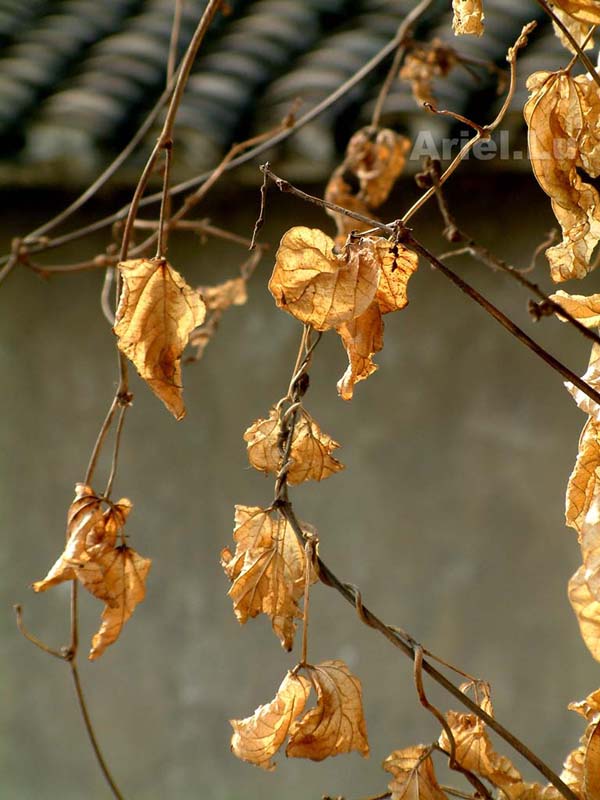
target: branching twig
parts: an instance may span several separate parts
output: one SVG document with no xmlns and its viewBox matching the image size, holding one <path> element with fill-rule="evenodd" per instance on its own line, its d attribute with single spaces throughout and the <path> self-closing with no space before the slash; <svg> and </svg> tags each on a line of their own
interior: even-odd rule
<svg viewBox="0 0 600 800">
<path fill-rule="evenodd" d="M 600 77 L 594 65 L 562 20 L 557 16 L 546 0 L 537 0 L 537 2 L 553 21 L 570 43 L 582 63 L 592 78 L 600 88 Z"/>
</svg>

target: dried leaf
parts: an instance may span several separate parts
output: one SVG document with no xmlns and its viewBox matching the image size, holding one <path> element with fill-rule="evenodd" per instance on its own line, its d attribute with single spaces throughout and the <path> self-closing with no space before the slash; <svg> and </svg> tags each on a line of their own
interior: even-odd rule
<svg viewBox="0 0 600 800">
<path fill-rule="evenodd" d="M 141 556 L 134 550 L 123 544 L 110 550 L 105 550 L 95 558 L 102 574 L 102 591 L 107 603 L 102 614 L 102 625 L 93 638 L 89 659 L 94 660 L 100 657 L 108 646 L 114 643 L 119 636 L 124 625 L 134 612 L 136 605 L 145 599 L 145 583 L 152 561 Z"/>
<path fill-rule="evenodd" d="M 576 387 L 570 382 L 565 382 L 565 386 L 573 398 L 580 409 L 593 418 L 596 422 L 600 422 L 600 406 L 580 389 Z M 600 345 L 594 343 L 592 347 L 588 368 L 582 378 L 590 387 L 596 390 L 600 390 Z"/>
<path fill-rule="evenodd" d="M 178 420 L 186 414 L 182 396 L 181 371 L 181 356 L 193 329 L 203 322 L 205 315 L 205 306 L 197 291 L 187 285 L 181 275 L 177 272 L 163 259 L 135 259 L 119 263 L 118 267 L 123 279 L 123 289 L 116 315 L 114 331 L 118 338 L 119 349 L 133 362 L 141 376 Z"/>
<path fill-rule="evenodd" d="M 53 586 L 65 581 L 75 579 L 77 575 L 75 568 L 84 554 L 86 547 L 91 544 L 97 544 L 104 534 L 106 521 L 102 513 L 100 500 L 89 486 L 79 482 L 75 488 L 75 498 L 69 508 L 67 518 L 67 541 L 64 551 L 43 580 L 35 582 L 32 586 L 35 592 L 42 592 Z"/>
<path fill-rule="evenodd" d="M 359 247 L 350 247 L 340 255 L 333 252 L 334 241 L 320 230 L 303 227 L 294 227 L 285 233 L 277 252 L 275 267 L 269 284 L 269 288 L 278 305 L 302 322 L 322 331 L 335 327 L 363 313 L 376 295 L 379 266 L 371 250 Z"/>
<path fill-rule="evenodd" d="M 399 78 L 411 83 L 412 93 L 418 105 L 426 103 L 436 104 L 432 83 L 436 77 L 446 77 L 458 62 L 455 51 L 436 37 L 428 45 L 415 46 L 407 55 L 399 74 Z"/>
<path fill-rule="evenodd" d="M 273 701 L 266 705 L 259 706 L 251 717 L 230 721 L 234 731 L 231 742 L 231 749 L 237 757 L 267 770 L 273 770 L 275 766 L 271 759 L 283 744 L 293 720 L 303 712 L 312 685 L 304 677 L 288 672 L 279 688 Z"/>
<path fill-rule="evenodd" d="M 208 311 L 212 311 L 216 310 L 220 311 L 224 311 L 232 305 L 238 306 L 243 305 L 247 302 L 247 297 L 246 280 L 242 277 L 238 277 L 213 286 L 203 286 L 199 287 L 199 291 Z"/>
<path fill-rule="evenodd" d="M 287 476 L 288 483 L 292 485 L 308 480 L 322 481 L 345 467 L 330 454 L 340 445 L 321 430 L 319 426 L 305 410 L 301 409 L 295 425 L 290 454 L 292 463 Z M 250 463 L 255 469 L 268 473 L 277 473 L 280 467 L 281 455 L 279 448 L 279 417 L 276 407 L 271 407 L 268 419 L 257 419 L 246 431 L 243 438 L 247 443 L 247 450 Z"/>
<path fill-rule="evenodd" d="M 241 625 L 262 612 L 271 618 L 273 630 L 286 650 L 292 650 L 297 618 L 302 616 L 298 603 L 303 594 L 307 567 L 305 553 L 289 523 L 283 517 L 258 507 L 236 506 L 234 537 L 236 544 L 235 555 L 226 548 L 221 553 L 221 563 L 232 584 L 228 595 L 232 598 L 235 616 Z M 311 582 L 317 579 L 311 574 Z"/>
<path fill-rule="evenodd" d="M 583 48 L 583 44 L 587 37 L 590 30 L 590 23 L 583 22 L 576 19 L 563 10 L 559 6 L 553 9 L 555 15 L 569 31 L 581 49 L 589 50 L 594 48 L 594 41 L 593 37 L 589 39 Z M 561 28 L 553 21 L 554 32 L 564 47 L 574 54 L 577 52 Z"/>
<path fill-rule="evenodd" d="M 586 747 L 583 765 L 583 776 L 584 796 L 591 799 L 600 797 L 600 723 L 596 723 L 590 736 Z"/>
<path fill-rule="evenodd" d="M 584 717 L 589 722 L 596 722 L 600 721 L 600 689 L 598 689 L 581 701 L 569 703 L 568 708 Z"/>
<path fill-rule="evenodd" d="M 576 19 L 586 22 L 596 24 L 600 24 L 600 8 L 596 0 L 553 0 L 553 4 Z"/>
<path fill-rule="evenodd" d="M 550 295 L 549 299 L 561 306 L 567 312 L 587 328 L 597 328 L 600 324 L 600 294 L 596 294 L 588 296 L 582 295 L 573 295 L 560 290 L 554 294 Z M 566 319 L 557 314 L 558 318 L 565 323 Z"/>
<path fill-rule="evenodd" d="M 442 790 L 437 781 L 431 756 L 431 747 L 419 745 L 392 752 L 383 762 L 383 768 L 394 776 L 388 787 L 391 793 L 391 800 L 447 800 L 447 796 Z"/>
<path fill-rule="evenodd" d="M 586 582 L 586 567 L 582 565 L 570 579 L 568 587 L 569 599 L 578 621 L 582 637 L 586 645 L 595 659 L 600 661 L 600 603 L 594 596 Z"/>
<path fill-rule="evenodd" d="M 454 15 L 452 24 L 455 35 L 472 35 L 481 36 L 484 31 L 483 23 L 484 19 L 483 6 L 482 0 L 453 0 L 453 9 Z"/>
<path fill-rule="evenodd" d="M 597 492 L 600 475 L 600 424 L 595 420 L 589 417 L 580 436 L 578 453 L 575 465 L 568 482 L 566 497 L 566 509 L 565 514 L 566 524 L 580 532 L 585 517 L 589 510 L 594 496 Z"/>
<path fill-rule="evenodd" d="M 377 302 L 373 302 L 362 315 L 338 327 L 337 331 L 348 354 L 349 366 L 337 384 L 337 392 L 343 400 L 352 400 L 355 384 L 369 377 L 379 367 L 372 361 L 372 356 L 383 348 L 383 322 L 381 312 Z"/>
<path fill-rule="evenodd" d="M 590 92 L 597 95 L 597 87 L 592 87 L 590 79 L 585 76 L 574 78 L 564 72 L 535 72 L 526 83 L 532 94 L 523 111 L 529 128 L 529 145 L 532 168 L 541 188 L 551 197 L 552 207 L 563 233 L 563 242 L 546 250 L 553 280 L 557 282 L 575 277 L 582 278 L 591 270 L 590 259 L 600 238 L 600 196 L 594 186 L 583 178 L 585 173 L 594 178 L 600 171 L 600 132 L 595 115 L 589 113 L 592 103 Z"/>
<path fill-rule="evenodd" d="M 305 666 L 317 694 L 317 706 L 309 711 L 300 719 L 292 723 L 289 730 L 290 739 L 286 749 L 286 756 L 308 758 L 316 761 L 355 750 L 365 757 L 369 755 L 369 748 L 363 711 L 361 683 L 357 677 L 352 675 L 344 662 L 337 660 L 329 660 L 315 666 Z"/>
<path fill-rule="evenodd" d="M 374 300 L 363 314 L 338 327 L 337 331 L 348 354 L 349 366 L 337 385 L 339 395 L 346 401 L 352 398 L 355 384 L 371 375 L 377 368 L 371 357 L 383 348 L 383 326 L 382 314 L 402 309 L 408 304 L 407 285 L 409 279 L 418 266 L 418 258 L 416 254 L 400 245 L 394 245 L 387 240 L 380 237 L 366 237 L 361 240 L 361 248 L 370 249 L 379 266 L 377 290 Z"/>
<path fill-rule="evenodd" d="M 560 777 L 562 781 L 578 795 L 583 794 L 583 783 L 584 779 L 583 770 L 583 763 L 585 755 L 585 743 L 581 746 L 570 753 L 565 760 Z"/>
</svg>

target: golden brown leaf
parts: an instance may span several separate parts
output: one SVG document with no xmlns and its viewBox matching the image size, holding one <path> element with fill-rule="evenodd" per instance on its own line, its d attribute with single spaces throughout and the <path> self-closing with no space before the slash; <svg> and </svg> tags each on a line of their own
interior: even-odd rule
<svg viewBox="0 0 600 800">
<path fill-rule="evenodd" d="M 416 46 L 407 54 L 399 74 L 399 78 L 411 83 L 412 92 L 417 104 L 421 105 L 425 103 L 436 104 L 432 83 L 435 77 L 446 77 L 458 62 L 455 51 L 436 38 L 426 45 Z"/>
<path fill-rule="evenodd" d="M 562 781 L 578 795 L 583 794 L 583 764 L 585 753 L 585 744 L 582 745 L 570 753 L 565 760 L 560 777 Z"/>
<path fill-rule="evenodd" d="M 133 362 L 141 376 L 178 420 L 186 414 L 182 396 L 181 369 L 181 356 L 193 329 L 203 322 L 205 315 L 205 306 L 197 291 L 187 285 L 181 275 L 164 259 L 134 259 L 117 264 L 123 280 L 123 289 L 117 310 L 114 331 L 118 338 L 119 349 Z"/>
<path fill-rule="evenodd" d="M 593 418 L 596 422 L 600 422 L 600 406 L 580 389 L 576 387 L 570 382 L 565 382 L 565 386 L 573 398 L 580 409 Z M 600 345 L 594 343 L 592 346 L 588 368 L 582 377 L 585 382 L 594 389 L 600 390 Z"/>
<path fill-rule="evenodd" d="M 583 775 L 584 797 L 591 799 L 600 797 L 600 723 L 596 723 L 587 742 L 583 764 Z"/>
<path fill-rule="evenodd" d="M 226 548 L 221 553 L 221 563 L 232 584 L 229 594 L 233 602 L 234 613 L 241 625 L 262 612 L 271 618 L 273 630 L 286 650 L 292 650 L 297 618 L 302 616 L 298 603 L 303 595 L 307 565 L 304 551 L 289 523 L 282 517 L 259 507 L 236 506 L 234 537 L 236 544 L 235 555 Z M 317 580 L 311 569 L 311 581 Z"/>
<path fill-rule="evenodd" d="M 371 357 L 383 348 L 383 326 L 382 314 L 402 309 L 408 304 L 407 289 L 407 282 L 418 266 L 418 256 L 401 245 L 394 245 L 387 240 L 379 237 L 365 237 L 361 242 L 361 247 L 371 249 L 379 266 L 377 290 L 374 300 L 363 314 L 341 325 L 336 329 L 348 354 L 349 366 L 337 385 L 339 395 L 346 401 L 352 398 L 355 384 L 371 375 L 377 368 Z"/>
<path fill-rule="evenodd" d="M 392 752 L 383 762 L 383 768 L 394 776 L 388 786 L 391 793 L 391 800 L 447 800 L 447 796 L 442 790 L 437 781 L 431 756 L 431 747 L 419 745 Z"/>
<path fill-rule="evenodd" d="M 381 311 L 377 302 L 373 302 L 362 315 L 338 327 L 337 331 L 348 354 L 349 365 L 342 377 L 337 384 L 337 392 L 343 400 L 352 400 L 355 384 L 369 377 L 379 367 L 372 361 L 372 356 L 383 348 L 383 323 Z"/>
<path fill-rule="evenodd" d="M 587 38 L 590 30 L 590 23 L 577 20 L 559 7 L 553 9 L 555 15 L 569 31 L 581 49 L 587 50 L 594 48 L 594 41 L 593 37 L 588 40 L 584 48 L 583 45 Z M 556 22 L 552 22 L 555 34 L 566 49 L 575 54 L 577 52 L 563 31 Z"/>
<path fill-rule="evenodd" d="M 600 424 L 592 418 L 588 418 L 580 436 L 578 453 L 575 465 L 568 482 L 566 497 L 566 509 L 565 514 L 566 524 L 580 532 L 585 517 L 589 510 L 594 496 L 597 492 L 600 475 Z"/>
<path fill-rule="evenodd" d="M 596 328 L 600 326 L 600 294 L 596 294 L 588 296 L 582 295 L 573 295 L 560 290 L 550 296 L 550 299 L 566 310 L 570 315 L 574 317 L 587 328 Z M 558 318 L 565 323 L 566 319 L 557 314 Z"/>
<path fill-rule="evenodd" d="M 554 5 L 566 12 L 576 19 L 586 22 L 596 24 L 600 24 L 600 9 L 597 0 L 554 0 Z"/>
<path fill-rule="evenodd" d="M 232 305 L 244 305 L 247 301 L 246 280 L 242 277 L 238 277 L 213 286 L 200 286 L 199 290 L 206 307 L 210 311 L 224 311 Z"/>
<path fill-rule="evenodd" d="M 101 575 L 101 587 L 98 592 L 105 600 L 106 604 L 102 614 L 102 625 L 93 638 L 89 659 L 94 660 L 101 656 L 107 647 L 115 642 L 119 636 L 124 625 L 134 612 L 136 605 L 145 599 L 145 581 L 152 563 L 150 559 L 144 558 L 134 550 L 124 545 L 109 549 L 105 549 L 94 558 Z M 91 591 L 90 585 L 86 587 Z"/>
<path fill-rule="evenodd" d="M 552 207 L 563 233 L 563 242 L 546 250 L 553 280 L 557 282 L 575 277 L 582 278 L 589 272 L 591 256 L 600 238 L 600 196 L 595 188 L 581 176 L 582 171 L 595 178 L 600 172 L 600 132 L 595 115 L 588 113 L 592 103 L 590 92 L 598 92 L 586 76 L 572 77 L 564 72 L 551 73 L 538 72 L 529 77 L 527 84 L 532 94 L 523 111 L 529 128 L 529 145 L 532 168 L 541 188 L 551 197 Z"/>
<path fill-rule="evenodd" d="M 568 708 L 584 717 L 589 722 L 596 722 L 600 721 L 600 688 L 586 697 L 584 700 L 575 702 L 569 703 Z"/>
<path fill-rule="evenodd" d="M 55 585 L 67 580 L 75 579 L 77 575 L 75 568 L 84 553 L 87 546 L 98 543 L 103 537 L 105 532 L 105 521 L 101 509 L 101 502 L 90 487 L 82 483 L 77 483 L 75 489 L 75 498 L 69 508 L 67 518 L 67 540 L 64 551 L 43 580 L 35 582 L 32 586 L 35 592 L 42 592 Z"/>
<path fill-rule="evenodd" d="M 287 481 L 292 485 L 308 480 L 324 480 L 345 467 L 330 454 L 340 445 L 321 430 L 319 426 L 305 410 L 301 409 L 296 422 L 290 452 L 291 466 L 287 474 Z M 277 473 L 280 466 L 281 456 L 278 444 L 279 436 L 279 417 L 276 407 L 271 407 L 268 419 L 257 419 L 245 432 L 243 437 L 247 444 L 247 452 L 250 463 L 255 469 L 268 473 Z"/>
<path fill-rule="evenodd" d="M 317 706 L 292 723 L 289 730 L 290 739 L 286 749 L 286 756 L 304 758 L 319 761 L 328 757 L 356 750 L 365 757 L 370 754 L 362 705 L 362 693 L 360 680 L 350 672 L 346 664 L 339 660 L 329 660 L 315 666 L 305 666 L 317 694 Z"/>
<path fill-rule="evenodd" d="M 275 697 L 269 704 L 259 706 L 251 717 L 230 721 L 234 731 L 231 742 L 231 750 L 239 758 L 267 770 L 273 770 L 275 766 L 271 759 L 283 744 L 293 720 L 303 712 L 312 685 L 304 677 L 288 672 L 279 688 Z"/>
<path fill-rule="evenodd" d="M 320 230 L 303 227 L 294 227 L 285 233 L 277 252 L 275 267 L 269 283 L 269 288 L 278 305 L 302 322 L 322 331 L 335 327 L 363 313 L 376 294 L 379 266 L 371 250 L 359 247 L 351 247 L 339 255 L 333 252 L 334 241 Z"/>
<path fill-rule="evenodd" d="M 453 0 L 453 28 L 455 35 L 472 35 L 481 36 L 484 31 L 483 22 L 485 18 L 483 11 L 483 4 L 482 0 Z"/>
<path fill-rule="evenodd" d="M 569 599 L 578 621 L 582 637 L 586 645 L 595 659 L 600 661 L 600 603 L 593 595 L 587 583 L 585 566 L 582 565 L 570 579 L 568 587 Z"/>
</svg>

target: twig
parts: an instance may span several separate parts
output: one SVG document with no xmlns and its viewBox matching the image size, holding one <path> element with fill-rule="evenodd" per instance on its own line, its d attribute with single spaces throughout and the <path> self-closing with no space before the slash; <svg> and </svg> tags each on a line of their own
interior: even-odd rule
<svg viewBox="0 0 600 800">
<path fill-rule="evenodd" d="M 259 232 L 264 224 L 264 218 L 266 205 L 267 183 L 268 179 L 267 175 L 263 171 L 263 178 L 260 190 L 260 204 L 259 213 L 254 226 L 250 245 L 248 249 L 253 250 L 256 246 L 256 240 Z"/>
<path fill-rule="evenodd" d="M 117 469 L 122 430 L 126 413 L 129 406 L 127 405 L 122 405 L 120 409 L 120 413 L 116 428 L 114 449 L 113 454 L 110 472 L 106 488 L 103 496 L 108 499 L 110 496 Z"/>
<path fill-rule="evenodd" d="M 16 616 L 16 622 L 19 632 L 31 643 L 44 652 L 52 656 L 61 660 L 66 660 L 65 653 L 49 646 L 28 631 L 25 626 L 22 617 L 22 607 L 19 603 L 13 606 Z"/>
<path fill-rule="evenodd" d="M 171 30 L 167 62 L 166 79 L 167 88 L 170 84 L 174 75 L 180 36 L 181 22 L 183 7 L 183 0 L 175 0 L 172 25 Z"/>
<path fill-rule="evenodd" d="M 385 79 L 380 89 L 373 112 L 371 123 L 372 127 L 379 127 L 383 107 L 393 83 L 396 78 L 405 54 L 405 49 L 404 45 L 405 41 L 410 34 L 419 17 L 423 15 L 432 3 L 432 0 L 422 0 L 407 16 L 400 25 L 396 35 L 399 41 L 393 60 Z"/>
</svg>

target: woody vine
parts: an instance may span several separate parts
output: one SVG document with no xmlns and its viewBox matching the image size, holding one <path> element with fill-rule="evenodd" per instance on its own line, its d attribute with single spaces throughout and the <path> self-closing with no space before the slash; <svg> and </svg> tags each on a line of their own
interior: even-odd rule
<svg viewBox="0 0 600 800">
<path fill-rule="evenodd" d="M 320 206 L 335 222 L 335 236 L 299 225 L 283 234 L 268 287 L 277 305 L 301 323 L 299 348 L 287 391 L 244 435 L 251 466 L 274 477 L 273 498 L 267 507 L 239 505 L 235 509 L 234 551 L 226 547 L 220 556 L 235 614 L 240 624 L 265 613 L 284 650 L 293 650 L 298 625 L 302 630 L 299 660 L 284 676 L 274 698 L 247 717 L 233 721 L 233 754 L 259 767 L 273 770 L 275 754 L 319 760 L 353 751 L 369 754 L 360 679 L 341 660 L 309 661 L 310 586 L 319 581 L 339 592 L 355 609 L 361 622 L 376 630 L 413 661 L 416 695 L 442 727 L 438 741 L 395 749 L 382 764 L 392 777 L 380 799 L 445 800 L 450 797 L 519 800 L 596 800 L 600 795 L 600 689 L 570 707 L 587 720 L 580 742 L 566 758 L 560 775 L 494 716 L 489 685 L 429 651 L 404 630 L 384 622 L 365 606 L 359 588 L 338 578 L 322 558 L 318 530 L 298 518 L 290 490 L 296 483 L 331 478 L 344 468 L 334 455 L 338 445 L 308 412 L 309 370 L 323 334 L 336 331 L 348 356 L 348 367 L 336 385 L 341 399 L 351 401 L 357 385 L 376 370 L 373 358 L 383 347 L 384 315 L 402 310 L 408 304 L 408 284 L 421 259 L 428 263 L 567 381 L 567 388 L 587 416 L 566 498 L 566 522 L 577 531 L 583 563 L 569 583 L 569 597 L 590 655 L 600 659 L 600 295 L 545 294 L 536 283 L 474 241 L 449 209 L 443 189 L 470 150 L 497 130 L 513 100 L 518 58 L 536 24 L 527 25 L 507 54 L 507 75 L 493 65 L 462 58 L 459 47 L 412 40 L 412 30 L 432 0 L 419 2 L 384 49 L 320 105 L 298 118 L 294 108 L 275 130 L 233 147 L 214 171 L 173 187 L 170 178 L 177 112 L 194 60 L 221 1 L 209 0 L 181 64 L 175 65 L 182 0 L 175 0 L 166 90 L 130 144 L 80 198 L 39 229 L 13 243 L 12 252 L 1 261 L 0 282 L 18 267 L 49 274 L 105 269 L 102 308 L 115 333 L 119 382 L 67 515 L 66 546 L 46 576 L 32 585 L 39 593 L 67 580 L 71 586 L 69 645 L 54 649 L 26 629 L 21 608 L 16 606 L 18 627 L 33 644 L 69 665 L 83 719 L 99 765 L 114 798 L 124 797 L 100 750 L 76 667 L 79 653 L 78 590 L 80 586 L 104 604 L 88 658 L 95 660 L 116 642 L 144 596 L 151 560 L 131 548 L 125 529 L 132 506 L 130 499 L 112 499 L 126 417 L 133 400 L 127 376 L 130 362 L 176 420 L 185 416 L 181 364 L 199 360 L 228 308 L 247 301 L 246 284 L 268 246 L 259 240 L 270 191 L 289 193 Z M 596 266 L 595 253 L 600 237 L 600 196 L 592 181 L 600 175 L 600 75 L 588 56 L 600 15 L 596 0 L 536 0 L 553 21 L 566 50 L 564 69 L 529 75 L 530 98 L 524 108 L 533 173 L 550 199 L 563 239 L 543 244 L 553 282 L 584 278 Z M 343 163 L 333 172 L 323 199 L 308 195 L 263 164 L 260 215 L 248 239 L 189 215 L 225 173 L 291 136 L 391 55 L 393 59 L 374 110 L 372 124 L 352 134 Z M 405 213 L 387 224 L 375 215 L 403 171 L 410 141 L 378 123 L 393 81 L 408 81 L 418 104 L 431 113 L 452 116 L 475 132 L 449 166 L 427 159 L 417 180 L 424 193 Z M 447 259 L 463 252 L 509 275 L 538 299 L 530 305 L 535 319 L 553 315 L 593 341 L 589 369 L 579 378 L 448 266 Z M 215 286 L 192 288 L 167 259 L 168 237 L 186 229 L 228 239 L 246 250 L 239 275 Z M 105 184 L 143 138 L 164 108 L 164 122 L 129 204 L 115 214 L 67 234 L 50 236 Z M 485 124 L 436 107 L 432 82 L 461 64 L 495 73 L 506 97 L 496 118 Z M 111 225 L 114 239 L 93 261 L 41 266 L 34 256 Z M 440 258 L 425 248 L 408 226 L 409 220 L 431 201 L 437 202 L 448 242 L 461 245 Z M 484 36 L 483 0 L 453 0 L 455 34 Z M 527 783 L 506 755 L 494 749 L 489 730 L 532 764 L 548 783 Z M 427 697 L 424 674 L 439 684 L 467 710 L 442 712 Z M 98 491 L 97 461 L 112 436 L 112 459 L 104 490 Z M 461 785 L 442 786 L 436 777 L 434 758 L 445 758 Z M 144 196 L 157 169 L 162 174 L 162 192 Z M 159 201 L 158 219 L 139 219 L 140 209 Z M 195 190 L 173 211 L 174 198 L 190 189 Z M 572 69 L 579 60 L 586 72 L 573 78 Z"/>
</svg>

